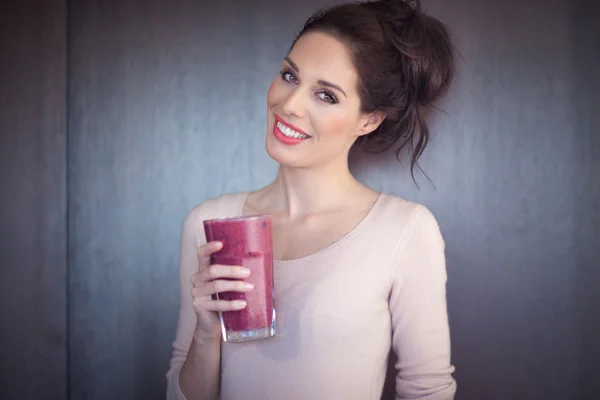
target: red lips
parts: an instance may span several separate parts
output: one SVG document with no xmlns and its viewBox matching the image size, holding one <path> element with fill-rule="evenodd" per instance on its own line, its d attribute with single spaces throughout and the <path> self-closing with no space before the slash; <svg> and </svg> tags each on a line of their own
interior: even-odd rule
<svg viewBox="0 0 600 400">
<path fill-rule="evenodd" d="M 273 127 L 273 132 L 275 137 L 281 142 L 287 145 L 297 145 L 309 139 L 311 136 L 306 133 L 302 130 L 288 123 L 277 115 L 275 115 L 275 121 Z M 288 127 L 301 134 L 307 135 L 309 137 L 304 139 L 292 138 L 284 135 L 284 134 L 277 126 L 278 122 Z"/>
</svg>

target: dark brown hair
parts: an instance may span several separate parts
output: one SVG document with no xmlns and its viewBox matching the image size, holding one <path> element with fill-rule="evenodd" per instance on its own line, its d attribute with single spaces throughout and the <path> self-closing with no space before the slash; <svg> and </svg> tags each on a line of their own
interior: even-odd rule
<svg viewBox="0 0 600 400">
<path fill-rule="evenodd" d="M 426 122 L 427 110 L 446 93 L 451 83 L 454 71 L 454 60 L 453 49 L 447 29 L 440 21 L 423 13 L 419 0 L 381 0 L 372 2 L 362 2 L 343 4 L 321 10 L 310 17 L 292 45 L 304 34 L 315 31 L 330 34 L 345 43 L 349 48 L 359 77 L 358 90 L 361 101 L 361 111 L 367 113 L 378 111 L 385 113 L 386 118 L 374 132 L 359 138 L 355 144 L 372 151 L 386 151 L 397 145 L 396 155 L 399 161 L 400 153 L 405 148 L 409 150 L 411 173 L 414 180 L 414 169 L 428 142 L 429 132 Z"/>
</svg>

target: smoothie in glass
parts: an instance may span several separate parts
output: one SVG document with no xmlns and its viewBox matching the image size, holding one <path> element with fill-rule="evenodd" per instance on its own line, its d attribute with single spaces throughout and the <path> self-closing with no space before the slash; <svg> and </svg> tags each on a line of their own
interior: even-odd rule
<svg viewBox="0 0 600 400">
<path fill-rule="evenodd" d="M 211 264 L 234 265 L 247 267 L 250 271 L 250 276 L 243 281 L 254 284 L 254 289 L 248 293 L 232 292 L 224 292 L 217 295 L 218 299 L 225 300 L 244 300 L 248 303 L 244 309 L 237 311 L 229 311 L 219 313 L 224 342 L 238 342 L 271 337 L 275 335 L 275 318 L 276 314 L 274 302 L 273 271 L 272 224 L 270 215 L 259 215 L 257 216 L 211 219 L 203 222 L 207 241 L 220 241 L 224 244 L 222 250 L 211 255 Z"/>
</svg>

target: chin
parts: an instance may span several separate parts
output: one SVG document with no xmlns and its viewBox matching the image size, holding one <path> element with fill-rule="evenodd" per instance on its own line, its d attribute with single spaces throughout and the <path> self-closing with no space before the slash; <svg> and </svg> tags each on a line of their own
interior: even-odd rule
<svg viewBox="0 0 600 400">
<path fill-rule="evenodd" d="M 266 141 L 265 145 L 267 154 L 276 162 L 282 165 L 289 165 L 293 158 L 295 157 L 291 154 L 273 137 L 273 133 L 268 129 Z"/>
<path fill-rule="evenodd" d="M 282 166 L 295 167 L 305 167 L 306 161 L 302 162 L 303 158 L 299 151 L 295 151 L 277 141 L 270 129 L 267 132 L 267 136 L 265 145 L 267 154 L 276 162 Z"/>
</svg>

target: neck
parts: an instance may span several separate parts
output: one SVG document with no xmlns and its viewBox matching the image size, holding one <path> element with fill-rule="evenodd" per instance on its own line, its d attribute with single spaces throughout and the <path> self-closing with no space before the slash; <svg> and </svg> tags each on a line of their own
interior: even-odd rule
<svg viewBox="0 0 600 400">
<path fill-rule="evenodd" d="M 277 177 L 268 189 L 268 194 L 271 199 L 273 209 L 292 217 L 310 213 L 323 211 L 340 205 L 341 201 L 356 192 L 362 185 L 351 175 L 347 163 L 334 163 L 314 169 L 280 166 Z"/>
</svg>

